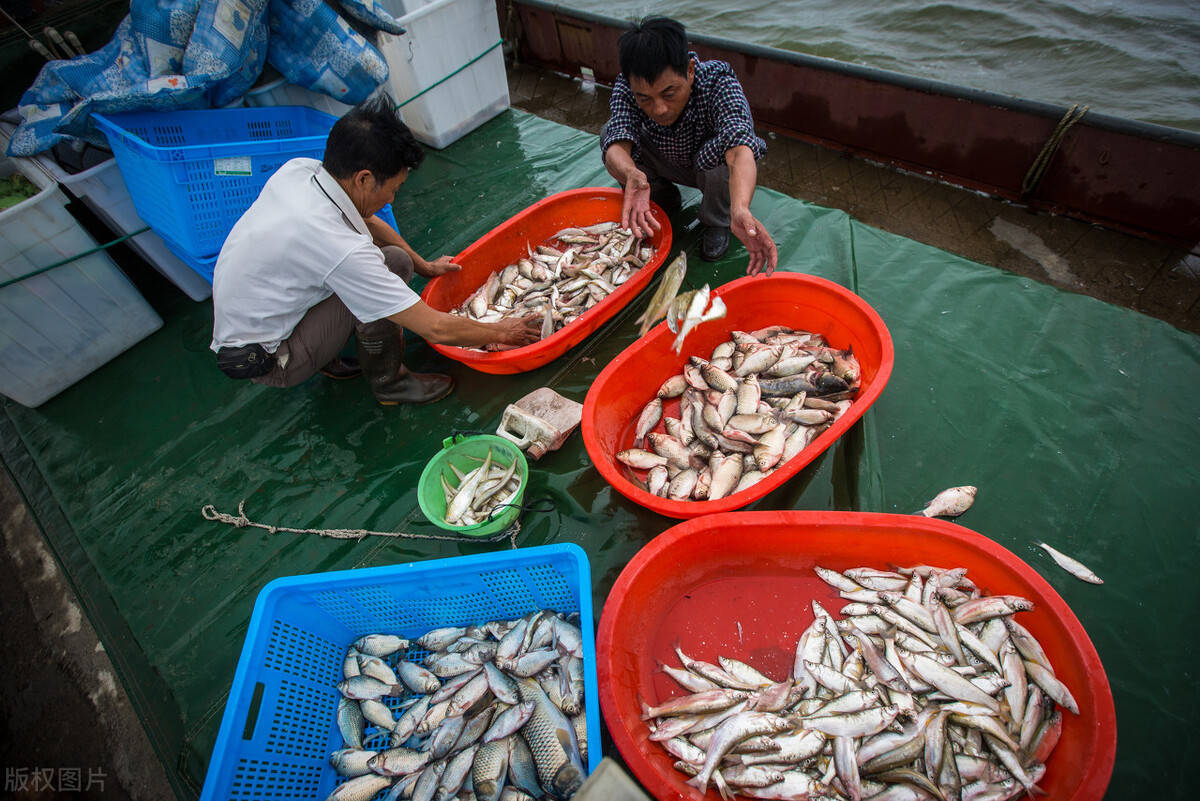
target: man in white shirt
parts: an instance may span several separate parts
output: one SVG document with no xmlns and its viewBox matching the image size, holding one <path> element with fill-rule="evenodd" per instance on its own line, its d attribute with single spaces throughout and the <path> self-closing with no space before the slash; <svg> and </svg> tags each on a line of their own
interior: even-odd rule
<svg viewBox="0 0 1200 801">
<path fill-rule="evenodd" d="M 434 402 L 453 390 L 453 380 L 448 375 L 411 373 L 403 365 L 405 327 L 431 342 L 476 347 L 492 343 L 519 346 L 537 341 L 541 322 L 536 318 L 512 319 L 484 324 L 429 308 L 407 284 L 414 272 L 429 277 L 460 269 L 445 256 L 429 262 L 416 253 L 398 233 L 374 214 L 392 201 L 397 190 L 424 158 L 423 150 L 384 97 L 357 106 L 338 121 L 330 132 L 323 161 L 296 158 L 283 165 L 268 181 L 257 199 L 230 231 L 215 265 L 213 285 L 214 327 L 211 349 L 217 353 L 218 366 L 229 376 L 278 387 L 296 386 L 319 371 L 333 378 L 350 378 L 361 371 L 338 356 L 353 331 L 357 334 L 359 358 L 379 404 Z"/>
</svg>

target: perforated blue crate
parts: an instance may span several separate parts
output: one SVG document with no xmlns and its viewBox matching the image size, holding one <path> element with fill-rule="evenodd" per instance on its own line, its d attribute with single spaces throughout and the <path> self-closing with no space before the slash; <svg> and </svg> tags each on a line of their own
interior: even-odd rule
<svg viewBox="0 0 1200 801">
<path fill-rule="evenodd" d="M 185 264 L 211 284 L 213 280 L 214 269 L 218 256 L 198 257 L 192 254 L 185 248 L 166 237 L 162 237 L 164 244 Z M 391 206 L 385 206 L 376 214 L 394 229 L 398 230 L 393 211 Z"/>
<path fill-rule="evenodd" d="M 281 801 L 295 799 L 324 800 L 340 780 L 329 762 L 329 754 L 344 746 L 336 721 L 342 658 L 352 641 L 367 633 L 391 633 L 412 639 L 437 627 L 515 618 L 540 609 L 580 613 L 583 639 L 589 774 L 602 759 L 589 562 L 579 546 L 561 544 L 382 567 L 282 578 L 266 584 L 256 601 L 203 788 L 200 801 Z M 415 659 L 421 652 L 416 649 L 407 655 Z M 382 744 L 383 736 L 365 744 Z"/>
<path fill-rule="evenodd" d="M 269 107 L 110 114 L 93 114 L 93 120 L 106 135 L 139 216 L 158 233 L 197 259 L 216 255 L 232 226 L 257 197 L 266 180 L 285 162 L 296 157 L 322 158 L 329 131 L 337 119 L 331 115 L 301 106 Z"/>
</svg>

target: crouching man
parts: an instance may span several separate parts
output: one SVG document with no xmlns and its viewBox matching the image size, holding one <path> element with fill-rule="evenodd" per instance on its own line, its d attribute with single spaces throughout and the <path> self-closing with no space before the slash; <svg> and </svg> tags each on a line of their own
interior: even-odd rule
<svg viewBox="0 0 1200 801">
<path fill-rule="evenodd" d="M 610 102 L 611 118 L 601 131 L 601 147 L 606 170 L 624 187 L 623 225 L 646 237 L 659 227 L 649 208 L 652 199 L 672 215 L 681 203 L 677 183 L 701 189 L 699 219 L 703 227 L 700 254 L 707 261 L 719 260 L 728 248 L 731 230 L 749 252 L 747 274 L 771 274 L 777 265 L 777 247 L 767 230 L 749 211 L 757 180 L 757 160 L 765 154 L 766 143 L 755 134 L 752 116 L 743 89 L 731 67 L 724 61 L 700 61 L 696 53 L 688 50 L 685 28 L 675 20 L 659 17 L 646 19 L 621 35 L 618 43 L 621 72 L 614 85 Z"/>
<path fill-rule="evenodd" d="M 381 98 L 353 108 L 330 130 L 323 162 L 300 157 L 287 162 L 269 179 L 258 198 L 233 227 L 215 265 L 213 285 L 214 324 L 212 345 L 219 367 L 229 376 L 277 387 L 293 387 L 319 372 L 331 378 L 350 378 L 364 372 L 379 404 L 435 402 L 452 392 L 453 380 L 447 375 L 413 373 L 403 366 L 405 327 L 432 343 L 477 347 L 492 343 L 519 346 L 538 341 L 540 324 L 536 318 L 481 323 L 431 309 L 408 285 L 414 272 L 429 277 L 460 269 L 445 256 L 429 262 L 416 253 L 399 234 L 374 214 L 391 202 L 400 186 L 424 158 L 424 151 L 385 99 Z M 356 332 L 360 366 L 338 355 Z"/>
</svg>

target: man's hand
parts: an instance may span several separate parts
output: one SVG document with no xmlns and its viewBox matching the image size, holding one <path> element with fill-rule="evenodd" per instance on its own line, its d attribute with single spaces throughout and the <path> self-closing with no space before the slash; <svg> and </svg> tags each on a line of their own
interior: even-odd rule
<svg viewBox="0 0 1200 801">
<path fill-rule="evenodd" d="M 414 267 L 417 273 L 425 277 L 433 278 L 449 272 L 453 272 L 461 270 L 461 266 L 453 262 L 450 257 L 443 255 L 433 261 L 427 261 L 422 259 L 420 264 Z"/>
<path fill-rule="evenodd" d="M 495 339 L 497 343 L 519 347 L 537 342 L 541 339 L 541 318 L 535 315 L 522 318 L 509 318 L 490 325 L 498 332 Z"/>
<path fill-rule="evenodd" d="M 650 185 L 644 173 L 639 170 L 634 170 L 629 173 L 624 189 L 621 226 L 632 230 L 635 237 L 647 239 L 660 229 L 660 224 L 650 209 Z"/>
<path fill-rule="evenodd" d="M 751 215 L 748 209 L 732 211 L 731 218 L 731 232 L 743 243 L 749 254 L 749 263 L 746 271 L 748 275 L 755 275 L 761 272 L 769 277 L 777 266 L 778 257 L 776 245 L 764 226 Z"/>
</svg>

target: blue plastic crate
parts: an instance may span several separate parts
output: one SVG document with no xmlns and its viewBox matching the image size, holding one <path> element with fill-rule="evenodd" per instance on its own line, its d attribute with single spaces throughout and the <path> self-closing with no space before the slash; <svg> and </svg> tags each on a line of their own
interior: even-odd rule
<svg viewBox="0 0 1200 801">
<path fill-rule="evenodd" d="M 285 162 L 296 157 L 322 158 L 328 133 L 337 119 L 331 115 L 301 106 L 155 112 L 135 112 L 107 115 L 95 114 L 91 117 L 106 135 L 139 216 L 159 234 L 195 258 L 215 257 L 233 225 L 256 198 L 268 178 Z"/>
<path fill-rule="evenodd" d="M 218 256 L 198 257 L 190 253 L 187 249 L 163 236 L 163 243 L 185 264 L 211 284 L 213 280 L 213 273 Z M 390 205 L 377 212 L 377 216 L 389 224 L 393 229 L 398 230 L 393 211 Z"/>
<path fill-rule="evenodd" d="M 589 561 L 578 545 L 561 544 L 382 567 L 282 578 L 265 585 L 256 602 L 201 796 L 201 801 L 280 801 L 302 799 L 322 801 L 341 780 L 328 761 L 329 754 L 344 746 L 335 720 L 343 655 L 354 640 L 367 633 L 393 633 L 411 639 L 437 627 L 515 618 L 540 609 L 580 613 L 584 652 L 589 774 L 602 758 Z M 377 734 L 364 745 L 381 745 L 385 738 Z M 412 659 L 425 652 L 415 647 L 408 655 Z"/>
</svg>

